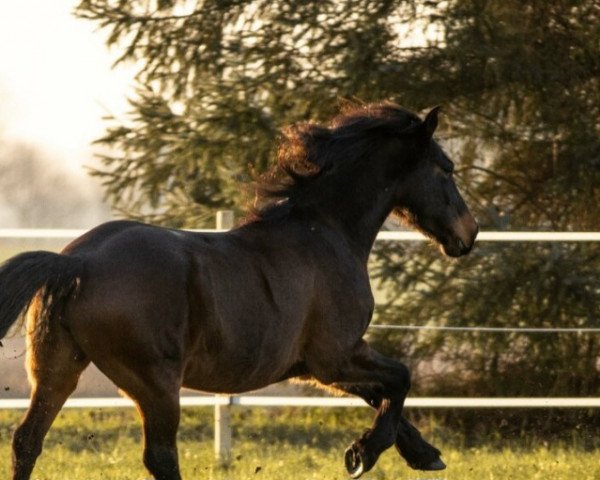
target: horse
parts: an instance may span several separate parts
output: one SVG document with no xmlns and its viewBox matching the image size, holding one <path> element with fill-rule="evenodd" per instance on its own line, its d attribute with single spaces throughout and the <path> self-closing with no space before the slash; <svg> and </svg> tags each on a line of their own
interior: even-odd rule
<svg viewBox="0 0 600 480">
<path fill-rule="evenodd" d="M 306 123 L 293 125 L 283 131 L 274 168 L 257 191 L 258 204 L 247 220 L 228 232 L 203 233 L 178 230 L 123 220 L 104 223 L 71 242 L 60 254 L 43 251 L 22 253 L 6 261 L 0 269 L 0 340 L 15 325 L 26 322 L 28 376 L 32 388 L 30 406 L 13 436 L 13 480 L 29 480 L 49 427 L 91 361 L 135 403 L 142 418 L 144 438 L 143 463 L 156 480 L 180 480 L 176 439 L 180 416 L 179 391 L 183 387 L 209 392 L 236 394 L 295 377 L 362 398 L 376 411 L 372 427 L 350 445 L 344 455 L 345 468 L 354 479 L 371 469 L 382 452 L 394 445 L 412 469 L 435 470 L 446 468 L 439 450 L 427 442 L 401 412 L 412 381 L 406 365 L 377 353 L 363 338 L 373 313 L 374 303 L 366 262 L 379 229 L 390 214 L 396 214 L 405 224 L 426 234 L 448 257 L 459 257 L 471 251 L 479 228 L 453 181 L 453 163 L 433 138 L 438 122 L 438 106 L 423 118 L 389 101 L 348 107 L 326 124 Z"/>
</svg>

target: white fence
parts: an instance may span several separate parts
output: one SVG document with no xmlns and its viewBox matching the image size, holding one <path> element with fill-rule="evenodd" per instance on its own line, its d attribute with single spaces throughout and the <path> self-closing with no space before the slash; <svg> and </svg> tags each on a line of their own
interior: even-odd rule
<svg viewBox="0 0 600 480">
<path fill-rule="evenodd" d="M 431 408 L 435 409 L 460 408 L 470 408 L 474 409 L 489 408 L 600 408 L 600 398 L 588 397 L 494 397 L 408 397 L 403 405 L 408 408 Z M 344 397 L 304 396 L 299 397 L 285 396 L 261 396 L 247 395 L 237 396 L 218 395 L 214 396 L 182 396 L 179 403 L 183 407 L 222 406 L 283 407 L 340 407 L 344 408 L 369 407 L 365 402 L 357 398 Z M 133 407 L 134 403 L 130 399 L 121 397 L 95 397 L 93 398 L 71 398 L 65 403 L 64 408 L 122 408 Z M 29 399 L 0 399 L 0 409 L 26 409 L 29 405 Z"/>
<path fill-rule="evenodd" d="M 215 406 L 215 452 L 218 458 L 225 459 L 229 456 L 231 445 L 231 433 L 229 427 L 229 407 L 234 405 L 271 407 L 277 406 L 324 407 L 361 407 L 366 405 L 358 399 L 338 397 L 303 397 L 225 396 L 181 396 L 181 406 Z M 405 406 L 409 408 L 600 408 L 600 398 L 585 397 L 556 398 L 538 397 L 530 398 L 438 398 L 423 397 L 406 399 Z M 477 242 L 600 242 L 600 232 L 507 232 L 490 231 L 478 233 Z M 540 333 L 568 332 L 573 333 L 600 333 L 600 328 L 535 328 L 419 326 L 413 325 L 372 325 L 371 328 L 418 330 L 437 330 L 460 331 Z M 74 229 L 0 229 L 0 239 L 73 239 L 83 234 L 86 230 Z M 128 407 L 134 405 L 128 398 L 70 398 L 64 406 L 68 408 L 91 408 Z M 395 231 L 379 232 L 378 241 L 420 241 L 427 240 L 420 234 L 415 232 Z M 0 399 L 0 409 L 23 409 L 28 407 L 29 399 Z M 195 230 L 208 232 L 220 230 Z"/>
</svg>

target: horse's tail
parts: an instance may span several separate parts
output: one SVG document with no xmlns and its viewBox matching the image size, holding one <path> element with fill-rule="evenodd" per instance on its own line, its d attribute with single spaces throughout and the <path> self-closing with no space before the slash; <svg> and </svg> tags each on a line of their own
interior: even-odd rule
<svg viewBox="0 0 600 480">
<path fill-rule="evenodd" d="M 34 251 L 20 254 L 8 260 L 0 266 L 0 340 L 5 336 L 13 324 L 17 322 L 27 310 L 37 292 L 41 290 L 42 311 L 46 313 L 52 313 L 77 291 L 83 271 L 83 261 L 78 258 L 45 251 Z"/>
</svg>

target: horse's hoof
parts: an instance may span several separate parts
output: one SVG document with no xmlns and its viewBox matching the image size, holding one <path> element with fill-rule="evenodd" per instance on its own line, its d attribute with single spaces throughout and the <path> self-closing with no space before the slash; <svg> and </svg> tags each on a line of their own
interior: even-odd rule
<svg viewBox="0 0 600 480">
<path fill-rule="evenodd" d="M 418 468 L 418 470 L 427 471 L 435 471 L 444 470 L 446 467 L 445 463 L 438 457 L 437 459 L 425 466 L 422 466 Z"/>
<path fill-rule="evenodd" d="M 350 477 L 355 479 L 360 477 L 365 471 L 365 464 L 360 451 L 358 447 L 353 443 L 345 452 L 345 466 Z"/>
</svg>

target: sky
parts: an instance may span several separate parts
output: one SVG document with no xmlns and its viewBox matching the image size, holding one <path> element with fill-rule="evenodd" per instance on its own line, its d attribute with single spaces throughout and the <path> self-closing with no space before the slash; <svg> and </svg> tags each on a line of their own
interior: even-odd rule
<svg viewBox="0 0 600 480">
<path fill-rule="evenodd" d="M 122 66 L 111 68 L 118 52 L 110 52 L 104 43 L 105 32 L 97 30 L 95 23 L 75 18 L 72 14 L 77 0 L 0 0 L 0 139 L 22 141 L 35 147 L 47 157 L 68 167 L 75 173 L 84 175 L 82 165 L 90 165 L 93 161 L 93 148 L 89 143 L 102 135 L 107 124 L 101 118 L 109 113 L 120 116 L 127 111 L 126 96 L 132 89 L 133 69 Z"/>
</svg>

